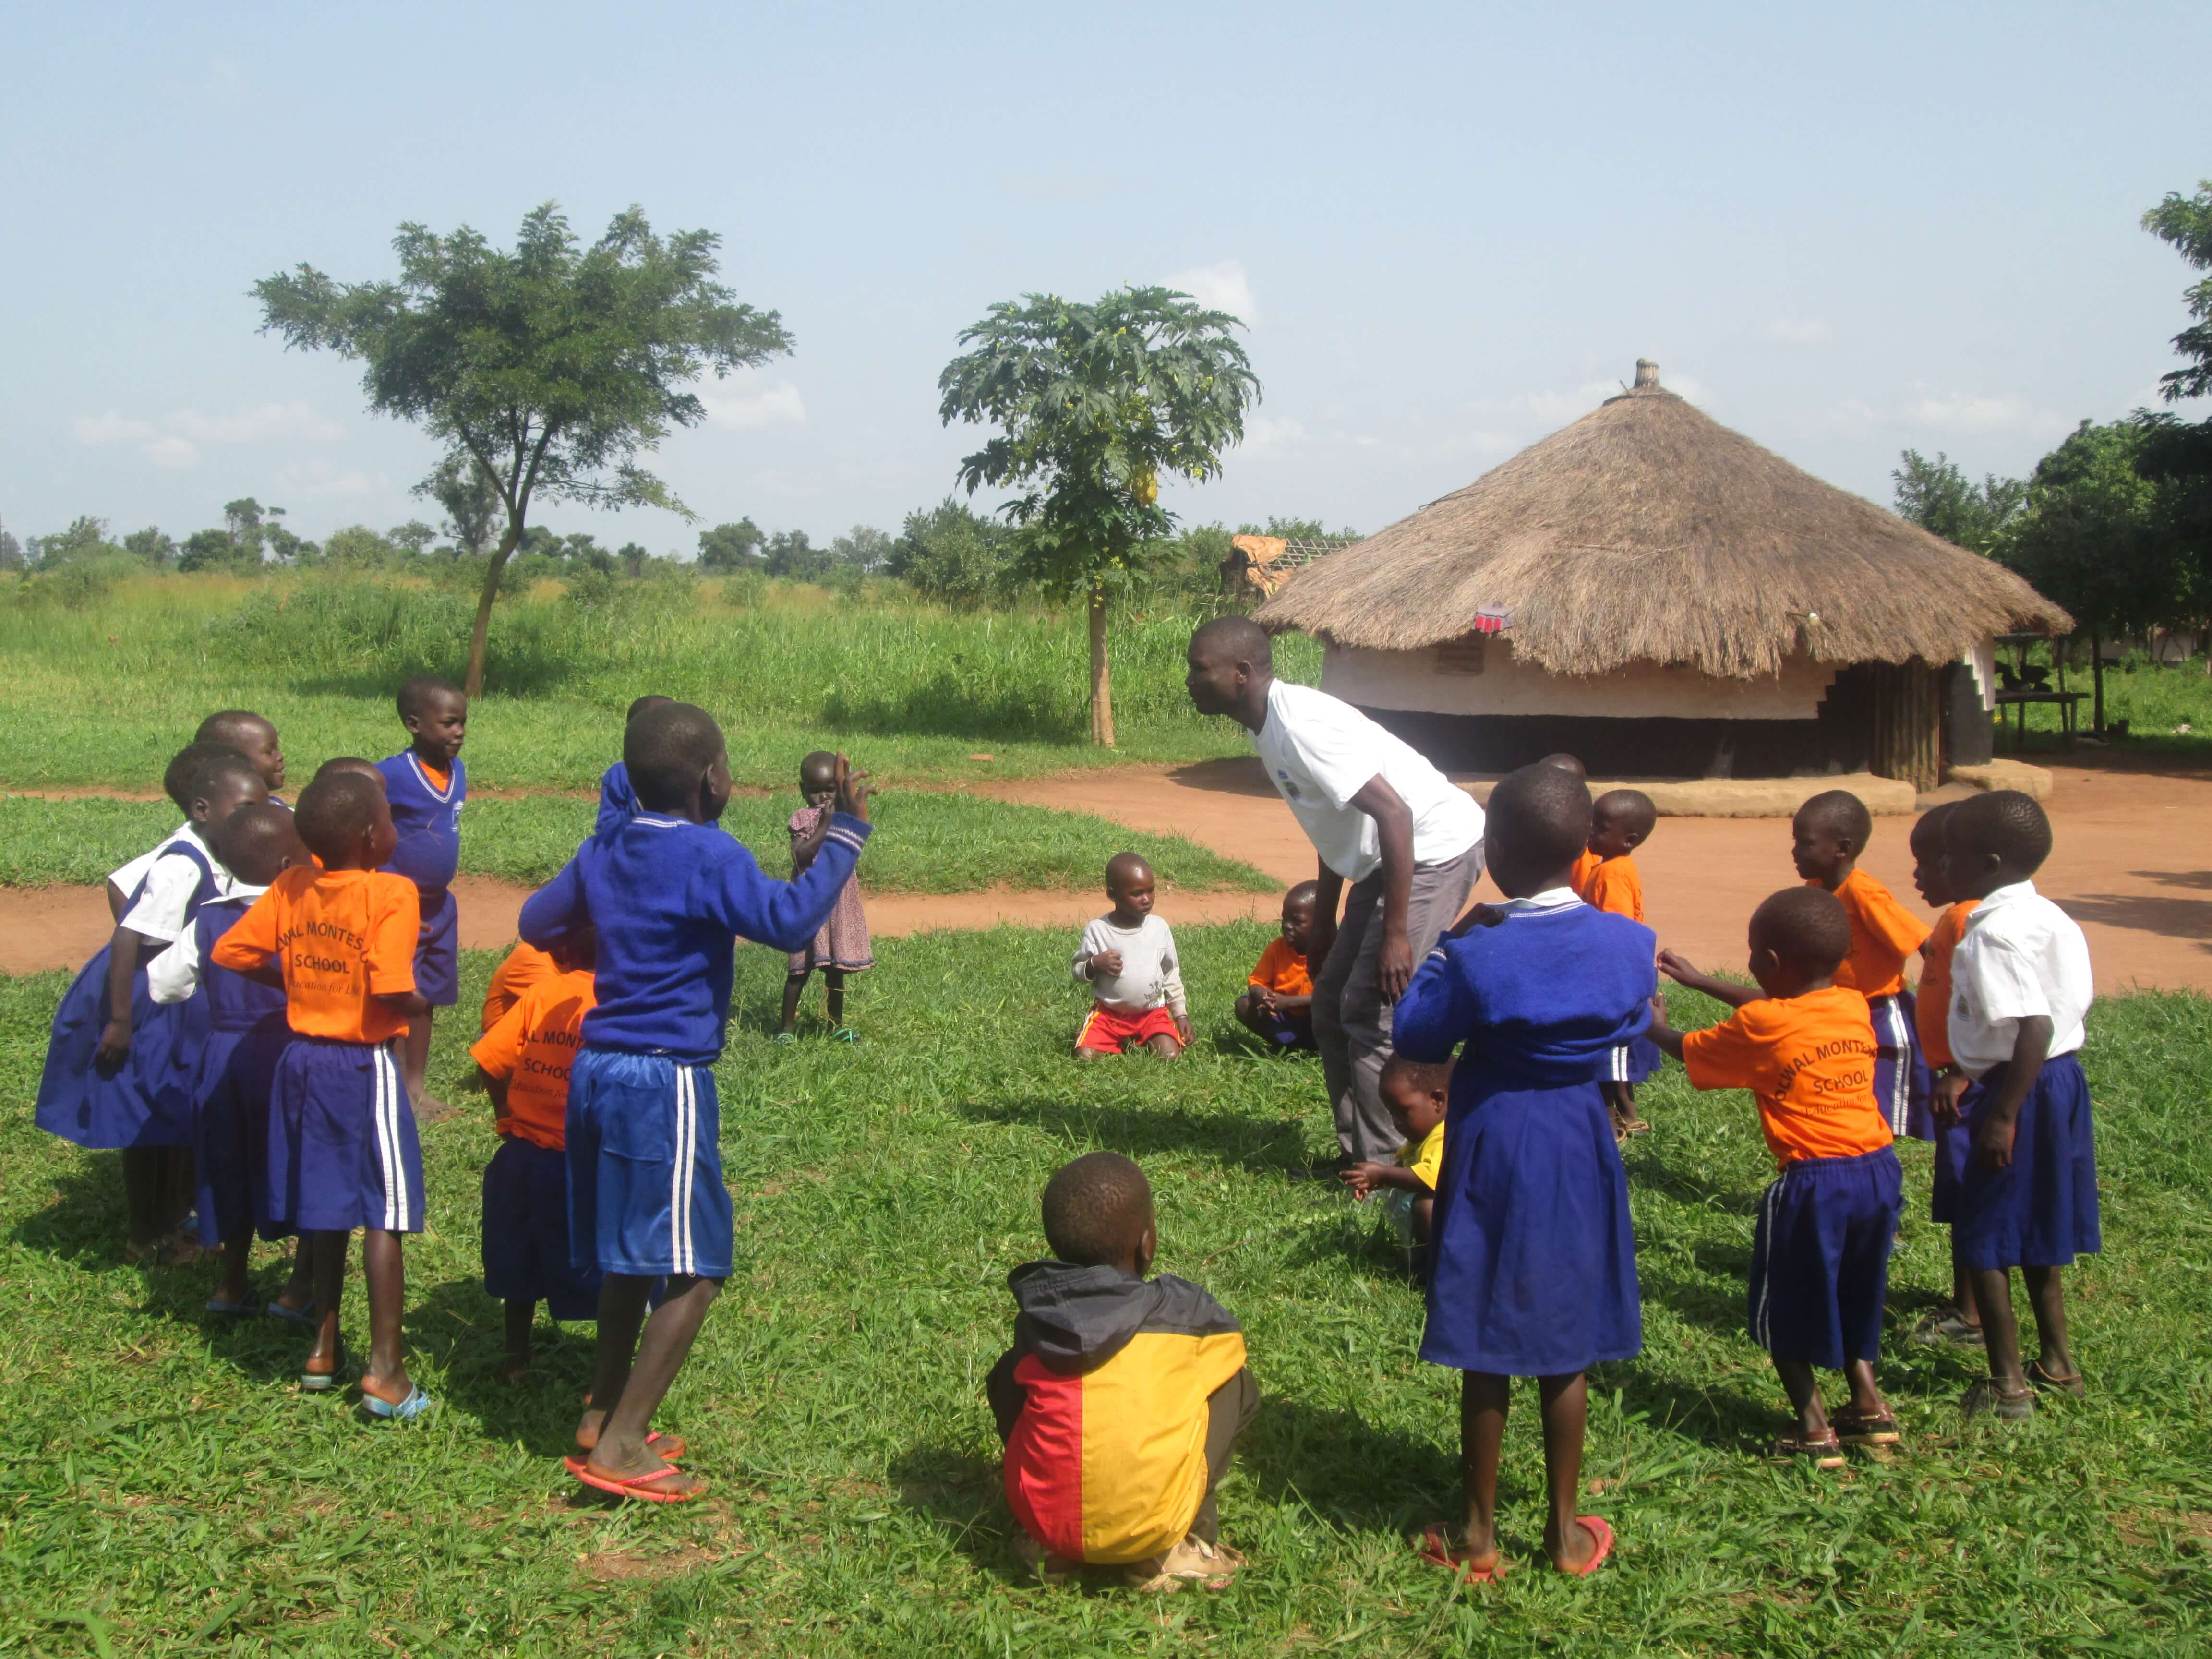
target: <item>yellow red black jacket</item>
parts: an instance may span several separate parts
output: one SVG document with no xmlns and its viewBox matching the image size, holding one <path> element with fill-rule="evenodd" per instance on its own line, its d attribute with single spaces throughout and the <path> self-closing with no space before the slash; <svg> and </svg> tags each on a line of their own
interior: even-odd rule
<svg viewBox="0 0 2212 1659">
<path fill-rule="evenodd" d="M 1205 1449 L 1209 1395 L 1244 1368 L 1245 1347 L 1238 1323 L 1202 1288 L 1171 1275 L 1144 1279 L 1111 1267 L 1081 1267 L 1047 1260 L 1026 1264 L 1009 1276 L 1017 1304 L 1014 1377 L 1026 1396 L 1008 1438 L 1003 1479 L 1016 1519 L 1038 1542 L 1065 1559 L 1104 1564 L 1128 1563 L 1157 1555 L 1182 1541 L 1207 1488 Z"/>
</svg>

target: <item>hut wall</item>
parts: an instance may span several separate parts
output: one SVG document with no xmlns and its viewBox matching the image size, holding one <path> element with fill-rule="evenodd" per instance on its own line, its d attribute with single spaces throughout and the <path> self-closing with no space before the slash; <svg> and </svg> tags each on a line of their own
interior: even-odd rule
<svg viewBox="0 0 2212 1659">
<path fill-rule="evenodd" d="M 1832 668 L 1801 657 L 1787 659 L 1778 675 L 1752 680 L 1723 678 L 1655 663 L 1636 664 L 1601 678 L 1557 676 L 1516 659 L 1508 641 L 1478 638 L 1407 653 L 1327 646 L 1322 689 L 1361 707 L 1449 715 L 1709 720 L 1814 720 L 1835 675 Z"/>
</svg>

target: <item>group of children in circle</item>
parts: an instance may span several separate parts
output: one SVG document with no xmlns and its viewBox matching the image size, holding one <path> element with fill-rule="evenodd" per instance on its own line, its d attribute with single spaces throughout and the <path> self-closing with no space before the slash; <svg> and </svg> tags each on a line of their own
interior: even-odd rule
<svg viewBox="0 0 2212 1659">
<path fill-rule="evenodd" d="M 1420 1557 L 1474 1582 L 1500 1576 L 1495 1487 L 1511 1376 L 1539 1378 L 1549 1498 L 1544 1549 L 1559 1570 L 1589 1573 L 1613 1547 L 1607 1522 L 1577 1512 L 1587 1369 L 1639 1352 L 1643 1338 L 1622 1140 L 1642 1127 L 1632 1091 L 1670 1055 L 1699 1089 L 1748 1089 L 1779 1174 L 1759 1203 L 1746 1311 L 1797 1413 L 1773 1453 L 1825 1468 L 1901 1437 L 1874 1376 L 1903 1196 L 1895 1135 L 1936 1141 L 1933 1218 L 1952 1226 L 1954 1297 L 1917 1334 L 1987 1349 L 1990 1375 L 1966 1394 L 1967 1411 L 2027 1416 L 2037 1389 L 2082 1391 L 2066 1341 L 2060 1270 L 2100 1243 L 2088 1095 L 2077 1058 L 2091 988 L 2081 931 L 2032 886 L 2051 837 L 2036 802 L 2006 791 L 1937 807 L 1912 830 L 1916 884 L 1943 913 L 1931 932 L 1858 866 L 1873 822 L 1853 795 L 1815 794 L 1792 823 L 1798 877 L 1749 918 L 1749 987 L 1697 972 L 1644 927 L 1634 856 L 1656 816 L 1635 790 L 1591 798 L 1579 765 L 1559 756 L 1506 776 L 1490 796 L 1483 855 L 1504 903 L 1476 903 L 1431 950 L 1395 1008 L 1382 1091 L 1406 1139 L 1395 1163 L 1353 1162 L 1340 1173 L 1355 1196 L 1382 1194 L 1420 1257 L 1428 1311 L 1420 1357 L 1462 1370 L 1465 1516 L 1423 1529 Z M 403 1237 L 423 1226 L 417 1109 L 434 1011 L 458 1000 L 454 898 L 467 702 L 449 683 L 421 676 L 398 695 L 410 746 L 386 761 L 330 760 L 287 811 L 282 749 L 268 720 L 238 710 L 211 715 L 164 778 L 185 823 L 109 880 L 117 932 L 59 1005 L 36 1109 L 40 1125 L 85 1147 L 120 1149 L 132 1255 L 170 1253 L 182 1218 L 223 1261 L 210 1314 L 283 1318 L 310 1331 L 301 1389 L 334 1391 L 349 1373 L 338 1321 L 350 1234 L 362 1231 L 370 1333 L 360 1413 L 403 1422 L 433 1408 L 402 1355 Z M 707 1490 L 653 1420 L 732 1262 L 713 1067 L 726 1039 L 736 940 L 790 952 L 782 1033 L 809 975 L 824 971 L 841 1038 L 842 977 L 872 961 L 854 878 L 874 792 L 840 755 L 806 757 L 789 882 L 773 881 L 717 823 L 732 793 L 722 733 L 702 709 L 652 696 L 633 704 L 592 836 L 522 909 L 520 945 L 495 975 L 473 1054 L 502 1139 L 483 1178 L 485 1287 L 507 1304 L 507 1370 L 526 1366 L 535 1309 L 598 1322 L 596 1373 L 567 1468 L 582 1485 L 627 1498 L 678 1504 Z M 1049 1580 L 1082 1564 L 1116 1567 L 1154 1589 L 1227 1582 L 1242 1559 L 1219 1540 L 1215 1492 L 1259 1401 L 1237 1322 L 1198 1285 L 1152 1271 L 1158 1227 L 1141 1170 L 1102 1152 L 1068 1164 L 1043 1194 L 1048 1258 L 1016 1269 L 1014 1341 L 988 1381 L 1021 1554 Z M 1086 927 L 1072 969 L 1092 997 L 1077 1054 L 1180 1053 L 1192 1033 L 1173 940 L 1144 860 L 1124 854 L 1106 872 L 1111 913 Z M 1302 884 L 1237 1006 L 1237 1018 L 1273 1047 L 1310 1043 L 1314 887 Z M 1657 995 L 1660 972 L 1733 1006 L 1709 1030 L 1671 1030 Z M 264 1304 L 247 1274 L 253 1237 L 300 1237 L 289 1284 Z M 2013 1267 L 2027 1278 L 2040 1352 L 2022 1366 L 2009 1291 Z M 1814 1370 L 1843 1370 L 1850 1401 L 1827 1411 Z M 1902 969 L 1922 955 L 1917 1000 Z"/>
</svg>

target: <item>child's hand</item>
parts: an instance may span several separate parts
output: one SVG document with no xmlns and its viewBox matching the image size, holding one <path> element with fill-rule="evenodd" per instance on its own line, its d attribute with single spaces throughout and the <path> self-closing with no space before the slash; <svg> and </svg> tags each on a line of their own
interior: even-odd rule
<svg viewBox="0 0 2212 1659">
<path fill-rule="evenodd" d="M 1193 1039 L 1193 1029 L 1186 1013 L 1181 1011 L 1171 1011 L 1171 1014 L 1181 1043 L 1186 1048 L 1189 1047 Z"/>
<path fill-rule="evenodd" d="M 1363 1201 L 1369 1196 L 1378 1184 L 1380 1176 L 1386 1166 L 1370 1162 L 1361 1162 L 1344 1170 L 1342 1178 L 1355 1197 Z"/>
<path fill-rule="evenodd" d="M 845 756 L 840 751 L 836 762 L 836 810 L 865 822 L 869 821 L 868 799 L 878 792 L 866 781 L 870 775 L 866 770 L 853 771 Z"/>
<path fill-rule="evenodd" d="M 1992 1114 L 1978 1123 L 1972 1138 L 1972 1154 L 1977 1163 L 1984 1169 L 1993 1170 L 2008 1168 L 2012 1161 L 2016 1127 L 2012 1121 L 2000 1120 Z"/>
<path fill-rule="evenodd" d="M 1969 1085 L 1969 1079 L 1961 1073 L 1953 1073 L 1936 1079 L 1931 1093 L 1930 1103 L 1931 1113 L 1937 1121 L 1947 1126 L 1955 1126 L 1961 1121 L 1960 1101 Z"/>
<path fill-rule="evenodd" d="M 1677 952 L 1662 949 L 1658 952 L 1657 965 L 1660 970 L 1678 981 L 1684 982 L 1705 977 L 1696 969 Z"/>
<path fill-rule="evenodd" d="M 1260 1011 L 1269 1017 L 1274 1017 L 1278 1012 L 1274 992 L 1269 987 L 1255 988 L 1252 993 L 1255 1003 Z"/>
<path fill-rule="evenodd" d="M 1502 924 L 1509 914 L 1504 908 L 1485 903 L 1478 903 L 1471 908 L 1467 914 L 1447 932 L 1446 938 L 1460 939 L 1474 927 L 1494 927 Z"/>
<path fill-rule="evenodd" d="M 110 1019 L 104 1029 L 94 1058 L 95 1066 L 104 1070 L 112 1070 L 121 1066 L 129 1054 L 132 1034 L 131 1023 L 126 1017 Z"/>
<path fill-rule="evenodd" d="M 1094 979 L 1102 974 L 1109 978 L 1120 976 L 1123 969 L 1123 959 L 1119 951 L 1109 950 L 1093 953 L 1090 959 L 1090 974 Z"/>
</svg>

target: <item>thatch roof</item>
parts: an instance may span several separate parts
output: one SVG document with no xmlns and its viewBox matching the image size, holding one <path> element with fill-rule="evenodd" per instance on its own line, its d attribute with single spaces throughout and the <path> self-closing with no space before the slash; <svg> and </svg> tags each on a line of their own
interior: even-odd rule
<svg viewBox="0 0 2212 1659">
<path fill-rule="evenodd" d="M 1639 362 L 1637 386 L 1413 515 L 1301 571 L 1254 614 L 1267 628 L 1302 629 L 1342 645 L 1411 651 L 1474 632 L 1480 611 L 1505 609 L 1515 654 L 1554 673 L 1591 676 L 1641 659 L 1686 664 L 1711 675 L 1741 678 L 1775 673 L 1784 658 L 1802 650 L 1821 662 L 1955 662 L 1981 638 L 2016 630 L 2069 631 L 2072 619 L 2009 571 L 1798 469 L 1659 386 L 1655 366 Z"/>
</svg>

